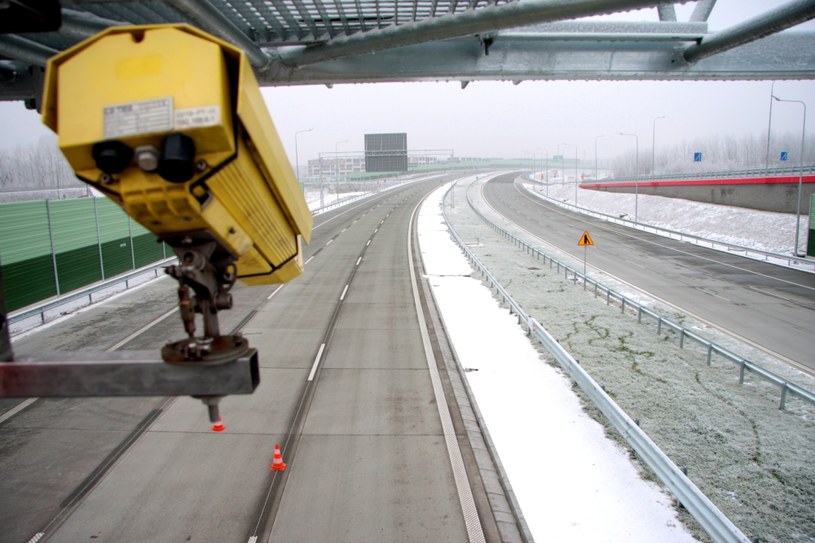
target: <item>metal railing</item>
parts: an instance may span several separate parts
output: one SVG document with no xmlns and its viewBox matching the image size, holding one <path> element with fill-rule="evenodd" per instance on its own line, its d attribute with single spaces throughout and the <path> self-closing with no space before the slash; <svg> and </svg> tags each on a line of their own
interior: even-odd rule
<svg viewBox="0 0 815 543">
<path fill-rule="evenodd" d="M 754 168 L 743 170 L 700 172 L 667 173 L 656 175 L 644 173 L 639 177 L 622 177 L 606 178 L 601 181 L 611 183 L 624 182 L 643 182 L 665 180 L 715 179 L 723 179 L 757 177 L 776 177 L 787 176 L 810 175 L 815 173 L 815 164 L 804 165 L 803 169 L 799 166 L 792 166 L 765 168 Z M 600 180 L 592 180 L 592 184 Z"/>
<path fill-rule="evenodd" d="M 109 296 L 156 278 L 163 274 L 162 269 L 176 261 L 176 257 L 172 257 L 139 269 L 131 271 L 42 303 L 9 313 L 8 320 L 13 333 L 19 333 L 36 327 L 46 323 L 66 313 L 102 300 Z M 19 325 L 14 329 L 14 324 Z"/>
<path fill-rule="evenodd" d="M 480 261 L 461 238 L 447 218 L 446 211 L 442 205 L 445 222 L 453 237 L 468 259 L 482 275 L 487 283 L 496 290 L 500 299 L 510 307 L 510 312 L 518 316 L 519 322 L 526 326 L 529 334 L 537 338 L 580 388 L 605 416 L 609 422 L 677 499 L 699 523 L 715 542 L 729 542 L 750 543 L 749 539 L 716 507 L 684 473 L 610 397 L 557 341 L 534 318 L 530 317 Z"/>
<path fill-rule="evenodd" d="M 627 309 L 632 313 L 636 313 L 638 322 L 642 322 L 643 315 L 653 318 L 657 325 L 657 334 L 661 335 L 663 327 L 668 327 L 679 335 L 679 347 L 684 349 L 688 339 L 694 341 L 706 349 L 707 365 L 711 367 L 714 353 L 715 354 L 735 364 L 740 372 L 739 383 L 743 385 L 745 373 L 749 371 L 758 377 L 780 387 L 780 398 L 779 409 L 785 409 L 788 394 L 791 394 L 815 406 L 815 393 L 795 384 L 747 359 L 654 312 L 575 269 L 561 262 L 515 236 L 494 223 L 475 207 L 468 192 L 467 200 L 470 207 L 487 225 L 525 251 L 552 268 L 557 268 L 558 275 L 562 272 L 566 281 L 570 278 L 576 284 L 581 281 L 585 288 L 592 287 L 595 297 L 604 296 L 607 304 L 618 303 L 624 315 Z"/>
<path fill-rule="evenodd" d="M 696 245 L 769 263 L 788 267 L 800 271 L 815 273 L 815 260 L 789 255 L 770 252 L 738 245 L 723 241 L 714 240 L 657 226 L 650 225 L 640 222 L 636 222 L 620 217 L 606 214 L 565 202 L 557 200 L 531 190 L 527 186 L 522 184 L 524 189 L 537 197 L 560 207 L 613 223 L 684 242 L 688 242 Z M 540 183 L 527 177 L 528 182 L 535 184 Z"/>
</svg>

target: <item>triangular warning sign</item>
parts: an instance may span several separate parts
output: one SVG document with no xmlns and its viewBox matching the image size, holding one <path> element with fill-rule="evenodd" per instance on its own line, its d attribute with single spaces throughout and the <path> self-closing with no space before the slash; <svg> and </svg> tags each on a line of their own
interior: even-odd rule
<svg viewBox="0 0 815 543">
<path fill-rule="evenodd" d="M 578 243 L 578 246 L 592 246 L 595 244 L 594 243 L 588 231 L 584 231 Z"/>
</svg>

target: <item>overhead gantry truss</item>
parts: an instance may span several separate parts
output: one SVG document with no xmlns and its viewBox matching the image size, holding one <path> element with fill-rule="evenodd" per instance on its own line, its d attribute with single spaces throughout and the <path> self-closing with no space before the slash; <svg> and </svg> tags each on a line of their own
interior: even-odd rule
<svg viewBox="0 0 815 543">
<path fill-rule="evenodd" d="M 767 80 L 815 78 L 815 32 L 787 30 L 815 17 L 815 0 L 799 0 L 768 8 L 763 15 L 721 31 L 709 32 L 707 20 L 715 7 L 715 0 L 698 0 L 688 21 L 678 21 L 673 3 L 642 0 L 151 0 L 147 1 L 75 0 L 5 0 L 16 12 L 0 9 L 4 34 L 0 34 L 0 99 L 35 99 L 39 94 L 43 69 L 49 57 L 111 25 L 187 22 L 245 49 L 262 85 L 325 84 L 388 81 L 459 80 L 464 85 L 473 80 Z M 585 17 L 621 12 L 655 6 L 655 21 L 612 22 Z M 50 4 L 53 9 L 38 20 L 50 18 L 51 30 L 23 32 L 29 19 L 16 24 L 8 14 L 24 18 Z"/>
</svg>

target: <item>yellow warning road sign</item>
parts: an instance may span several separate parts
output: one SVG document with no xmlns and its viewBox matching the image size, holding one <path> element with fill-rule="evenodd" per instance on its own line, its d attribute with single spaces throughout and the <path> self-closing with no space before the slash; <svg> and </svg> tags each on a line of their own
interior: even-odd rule
<svg viewBox="0 0 815 543">
<path fill-rule="evenodd" d="M 595 244 L 594 243 L 588 231 L 584 231 L 578 243 L 578 246 L 592 246 Z"/>
</svg>

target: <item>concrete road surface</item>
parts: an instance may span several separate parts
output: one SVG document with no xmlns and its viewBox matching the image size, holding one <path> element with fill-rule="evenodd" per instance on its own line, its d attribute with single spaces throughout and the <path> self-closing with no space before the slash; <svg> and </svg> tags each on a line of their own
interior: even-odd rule
<svg viewBox="0 0 815 543">
<path fill-rule="evenodd" d="M 235 288 L 236 308 L 222 313 L 222 330 L 229 330 L 246 316 L 252 317 L 241 331 L 260 354 L 261 384 L 253 395 L 227 397 L 220 403 L 226 431 L 212 433 L 204 405 L 191 398 L 121 398 L 38 400 L 0 425 L 0 542 L 23 542 L 39 535 L 41 541 L 221 541 L 520 541 L 523 529 L 507 504 L 495 466 L 483 468 L 486 452 L 470 444 L 481 439 L 469 406 L 455 402 L 456 374 L 431 303 L 411 280 L 409 232 L 412 214 L 420 200 L 442 181 L 435 179 L 399 188 L 317 217 L 304 275 L 286 286 Z M 173 309 L 176 287 L 165 279 L 14 343 L 19 354 L 48 350 L 102 350 Z M 123 348 L 158 348 L 163 342 L 183 335 L 179 317 L 173 314 Z M 282 445 L 286 471 L 270 471 L 275 443 Z M 0 407 L 7 410 L 19 402 L 4 399 Z"/>
</svg>

